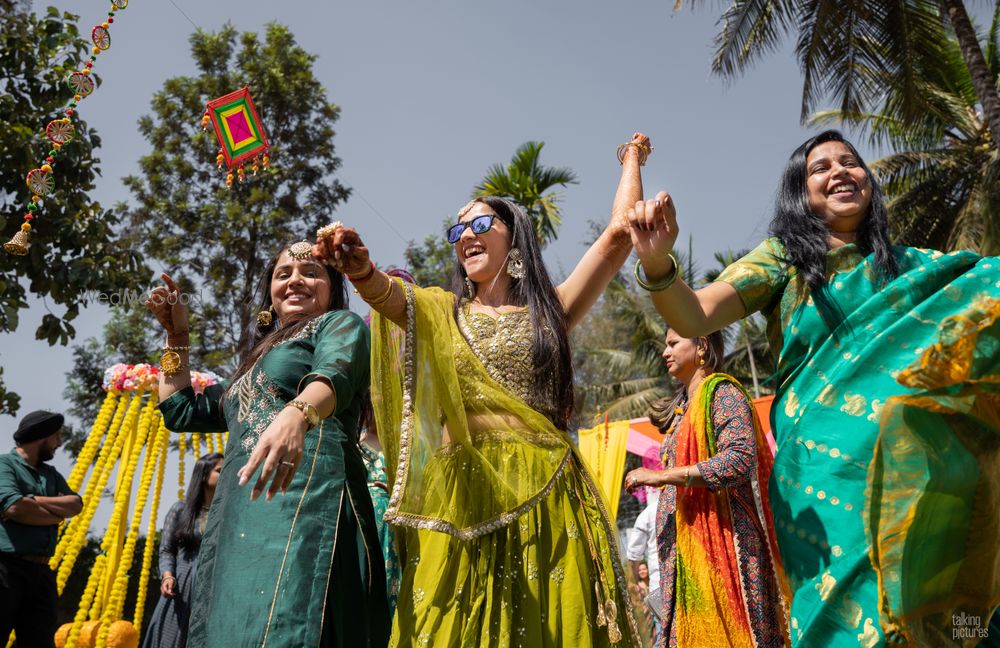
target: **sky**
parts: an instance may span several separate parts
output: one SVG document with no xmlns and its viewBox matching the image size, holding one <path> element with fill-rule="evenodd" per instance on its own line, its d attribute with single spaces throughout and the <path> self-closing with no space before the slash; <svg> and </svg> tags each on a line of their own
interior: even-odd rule
<svg viewBox="0 0 1000 648">
<path fill-rule="evenodd" d="M 228 20 L 240 31 L 261 31 L 270 20 L 288 25 L 301 46 L 317 56 L 314 72 L 341 111 L 334 142 L 343 164 L 338 177 L 355 192 L 337 211 L 337 218 L 359 230 L 377 263 L 403 265 L 406 242 L 439 233 L 442 219 L 457 212 L 492 163 L 508 161 L 517 146 L 528 140 L 544 140 L 543 164 L 572 167 L 580 181 L 562 191 L 563 223 L 558 240 L 545 249 L 546 263 L 555 277 L 565 276 L 582 255 L 591 220 L 606 222 L 620 171 L 614 150 L 637 130 L 648 133 L 655 149 L 642 173 L 647 197 L 666 189 L 676 201 L 682 243 L 691 237 L 695 258 L 703 269 L 714 266 L 713 253 L 753 247 L 765 237 L 780 172 L 791 151 L 816 131 L 799 125 L 801 78 L 789 47 L 766 57 L 740 79 L 728 82 L 710 74 L 719 3 L 696 3 L 699 9 L 674 12 L 672 0 L 585 1 L 575 0 L 508 0 L 504 3 L 460 0 L 257 3 L 226 0 L 133 0 L 111 25 L 112 46 L 94 65 L 104 83 L 77 109 L 104 140 L 98 154 L 103 174 L 93 196 L 107 206 L 131 198 L 120 178 L 138 171 L 137 160 L 150 149 L 135 126 L 166 79 L 194 73 L 187 40 L 196 27 L 215 32 Z M 68 406 L 61 395 L 72 360 L 71 349 L 34 340 L 34 331 L 45 312 L 62 313 L 59 307 L 35 300 L 14 334 L 0 335 L 0 358 L 8 388 L 21 394 L 21 414 L 42 408 L 60 411 Z M 35 4 L 36 12 L 50 4 L 79 15 L 82 34 L 106 16 L 107 1 L 62 0 Z M 99 334 L 109 311 L 94 304 L 75 321 L 78 342 Z M 16 419 L 0 416 L 0 452 L 10 451 Z M 161 517 L 173 500 L 176 462 L 161 505 Z M 66 474 L 72 462 L 61 454 L 53 463 Z M 861 153 L 870 160 L 873 152 L 859 142 Z M 265 120 L 268 106 L 257 105 Z"/>
</svg>

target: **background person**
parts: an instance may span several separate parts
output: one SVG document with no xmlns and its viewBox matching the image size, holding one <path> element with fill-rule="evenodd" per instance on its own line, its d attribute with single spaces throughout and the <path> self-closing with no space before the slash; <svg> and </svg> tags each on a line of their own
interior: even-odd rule
<svg viewBox="0 0 1000 648">
<path fill-rule="evenodd" d="M 185 499 L 174 504 L 168 512 L 162 529 L 159 549 L 160 589 L 161 597 L 155 608 L 143 639 L 143 648 L 182 648 L 186 646 L 189 621 L 194 595 L 198 553 L 223 461 L 223 454 L 211 453 L 202 456 L 194 463 Z"/>
<path fill-rule="evenodd" d="M 56 547 L 58 525 L 66 519 L 77 515 L 82 509 L 82 498 L 70 489 L 64 478 L 52 466 L 46 465 L 62 442 L 60 433 L 64 420 L 63 415 L 44 411 L 33 411 L 22 418 L 14 435 L 15 447 L 9 454 L 0 456 L 0 646 L 5 645 L 12 630 L 16 632 L 18 645 L 34 648 L 53 646 L 57 625 L 57 595 L 56 575 L 47 565 Z"/>
</svg>

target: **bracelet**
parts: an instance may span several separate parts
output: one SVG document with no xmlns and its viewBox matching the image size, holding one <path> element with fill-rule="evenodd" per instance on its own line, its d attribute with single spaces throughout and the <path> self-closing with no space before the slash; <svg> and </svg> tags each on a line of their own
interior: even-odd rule
<svg viewBox="0 0 1000 648">
<path fill-rule="evenodd" d="M 685 466 L 684 481 L 685 486 L 692 486 L 692 478 L 690 472 L 690 466 Z"/>
<path fill-rule="evenodd" d="M 374 275 L 376 268 L 374 263 L 370 260 L 370 266 L 366 273 L 362 277 L 355 278 L 345 274 L 350 281 L 354 284 L 362 283 L 370 279 Z"/>
<path fill-rule="evenodd" d="M 641 261 L 637 261 L 635 267 L 634 272 L 635 278 L 640 287 L 650 292 L 657 292 L 665 290 L 671 287 L 676 280 L 679 274 L 679 266 L 676 258 L 669 252 L 666 257 L 673 263 L 673 269 L 666 275 L 655 283 L 651 284 L 642 276 L 641 269 L 642 271 Z"/>
<path fill-rule="evenodd" d="M 161 582 L 164 582 L 168 580 L 172 580 L 176 582 L 176 577 L 172 576 L 168 576 L 161 579 Z"/>
<path fill-rule="evenodd" d="M 384 293 L 377 298 L 367 301 L 371 305 L 379 305 L 383 303 L 388 300 L 391 296 L 392 292 L 395 282 L 390 278 L 388 282 L 388 286 Z"/>
<path fill-rule="evenodd" d="M 624 160 L 625 152 L 629 146 L 635 146 L 639 153 L 639 162 L 640 166 L 644 166 L 648 158 L 648 155 L 652 152 L 653 148 L 644 144 L 636 142 L 628 142 L 619 145 L 616 152 L 620 164 L 624 165 Z"/>
<path fill-rule="evenodd" d="M 320 419 L 319 413 L 315 406 L 302 400 L 297 399 L 291 401 L 286 404 L 286 407 L 293 407 L 300 410 L 304 419 L 311 428 L 316 426 Z"/>
</svg>

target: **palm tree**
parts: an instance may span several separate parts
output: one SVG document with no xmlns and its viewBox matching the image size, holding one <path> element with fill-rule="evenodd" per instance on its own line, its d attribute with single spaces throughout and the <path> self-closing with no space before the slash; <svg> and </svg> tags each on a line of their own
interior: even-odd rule
<svg viewBox="0 0 1000 648">
<path fill-rule="evenodd" d="M 874 146 L 892 142 L 897 152 L 873 163 L 873 170 L 879 175 L 886 193 L 896 240 L 908 245 L 938 249 L 973 249 L 985 255 L 1000 254 L 1000 158 L 976 104 L 976 95 L 968 68 L 964 64 L 958 40 L 952 38 L 941 45 L 939 58 L 921 62 L 919 89 L 924 98 L 924 113 L 921 121 L 907 121 L 898 115 L 894 101 L 887 100 L 881 111 L 873 114 L 827 111 L 814 117 L 814 123 L 842 121 L 861 126 Z M 985 58 L 994 78 L 1000 73 L 1000 6 L 998 2 L 986 45 Z"/>
<path fill-rule="evenodd" d="M 550 190 L 555 187 L 578 183 L 576 175 L 569 167 L 551 167 L 540 164 L 539 159 L 544 142 L 529 141 L 517 148 L 508 165 L 493 164 L 480 184 L 475 187 L 473 197 L 492 195 L 510 198 L 524 208 L 534 224 L 537 238 L 543 246 L 556 237 L 562 214 L 557 203 L 559 193 Z"/>
<path fill-rule="evenodd" d="M 908 120 L 921 120 L 924 102 L 921 93 L 920 62 L 938 57 L 942 43 L 947 42 L 945 25 L 950 24 L 960 44 L 960 53 L 994 143 L 1000 138 L 1000 104 L 995 75 L 991 73 L 964 4 L 958 0 L 900 2 L 887 0 L 733 0 L 721 18 L 722 31 L 717 35 L 713 71 L 725 77 L 735 77 L 764 54 L 776 49 L 789 32 L 797 32 L 796 55 L 804 76 L 801 113 L 803 122 L 825 95 L 833 94 L 843 112 L 860 113 L 868 111 L 884 97 L 885 88 L 891 88 L 898 97 L 897 114 Z"/>
</svg>

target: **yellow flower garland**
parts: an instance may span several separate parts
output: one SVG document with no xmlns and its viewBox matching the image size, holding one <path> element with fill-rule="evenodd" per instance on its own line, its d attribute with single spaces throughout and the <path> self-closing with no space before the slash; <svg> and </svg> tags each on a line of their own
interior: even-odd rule
<svg viewBox="0 0 1000 648">
<path fill-rule="evenodd" d="M 178 443 L 179 453 L 178 476 L 178 492 L 177 497 L 179 501 L 184 501 L 185 497 L 185 488 L 186 484 L 185 475 L 185 456 L 187 448 L 186 443 L 187 435 L 184 433 L 180 433 Z"/>
<path fill-rule="evenodd" d="M 106 564 L 106 556 L 101 553 L 96 559 L 82 596 L 77 612 L 75 616 L 66 641 L 65 648 L 75 648 L 84 622 L 87 621 L 92 604 L 96 599 L 99 583 L 103 582 L 104 568 Z"/>
<path fill-rule="evenodd" d="M 89 468 L 100 447 L 100 442 L 108 428 L 120 399 L 121 393 L 116 390 L 109 390 L 106 396 L 85 443 L 67 480 L 71 490 L 78 491 Z"/>
<path fill-rule="evenodd" d="M 130 568 L 133 559 L 141 522 L 156 467 L 156 461 L 151 459 L 157 454 L 159 439 L 154 438 L 153 442 L 149 443 L 134 507 L 125 542 L 119 558 L 113 586 L 103 612 L 101 628 L 97 637 L 96 648 L 105 648 L 112 622 L 120 620 L 125 601 Z M 150 398 L 144 409 L 133 451 L 130 456 L 125 478 L 127 486 L 131 487 L 133 475 L 138 463 L 139 454 L 145 445 L 157 413 L 155 398 Z M 125 507 L 128 502 L 123 498 Z"/>
<path fill-rule="evenodd" d="M 137 632 L 141 635 L 142 625 L 149 580 L 152 567 L 152 560 L 154 545 L 153 539 L 157 529 L 158 514 L 163 482 L 166 469 L 166 462 L 169 446 L 169 432 L 160 416 L 157 443 L 157 451 L 159 455 L 156 482 L 153 491 L 153 501 L 151 506 L 141 569 L 139 576 L 140 580 L 139 584 L 133 624 Z M 146 458 L 148 463 L 152 460 L 151 456 Z"/>
<path fill-rule="evenodd" d="M 59 546 L 49 566 L 58 565 L 57 580 L 57 590 L 61 594 L 71 573 L 79 552 L 86 543 L 86 534 L 100 501 L 100 494 L 103 493 L 113 468 L 123 448 L 128 428 L 125 414 L 134 411 L 138 415 L 138 407 L 141 401 L 141 394 L 135 394 L 128 402 L 127 409 L 120 407 L 112 424 L 108 439 L 100 455 L 92 478 L 83 497 L 84 509 L 73 521 L 73 528 L 67 531 L 66 546 L 60 563 Z M 122 403 L 126 402 L 123 397 Z"/>
</svg>

